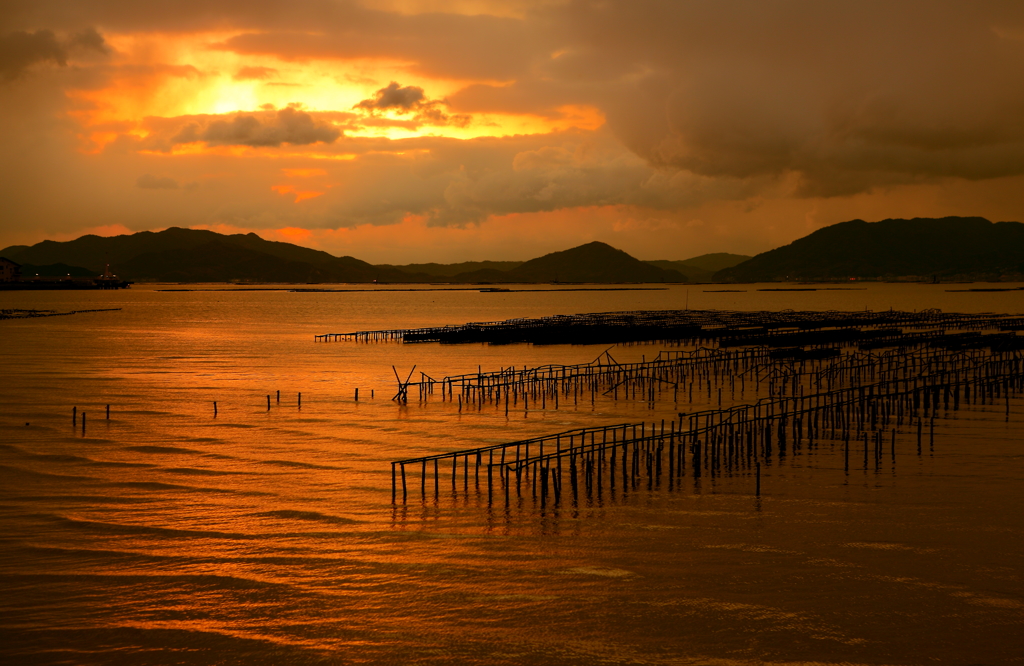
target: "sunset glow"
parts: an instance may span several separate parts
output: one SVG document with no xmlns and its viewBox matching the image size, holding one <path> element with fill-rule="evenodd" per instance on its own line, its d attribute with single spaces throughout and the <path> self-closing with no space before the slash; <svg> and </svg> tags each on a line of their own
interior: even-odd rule
<svg viewBox="0 0 1024 666">
<path fill-rule="evenodd" d="M 386 0 L 360 3 L 299 1 L 292 9 L 214 3 L 200 11 L 87 2 L 71 17 L 48 5 L 13 10 L 1 25 L 0 88 L 4 162 L 19 168 L 1 185 L 15 220 L 0 228 L 0 243 L 26 243 L 96 227 L 143 229 L 229 225 L 263 234 L 286 228 L 309 230 L 304 239 L 332 252 L 347 229 L 373 227 L 399 241 L 402 221 L 413 217 L 472 236 L 499 220 L 546 215 L 563 227 L 546 229 L 547 243 L 524 237 L 493 247 L 480 234 L 466 246 L 477 258 L 525 255 L 527 248 L 565 249 L 555 244 L 596 237 L 642 256 L 676 258 L 717 251 L 758 252 L 832 223 L 863 215 L 980 215 L 995 219 L 1024 218 L 1018 193 L 1024 185 L 1015 130 L 1021 101 L 1015 87 L 990 83 L 1015 79 L 1024 50 L 1024 17 L 1008 10 L 971 12 L 945 3 L 931 30 L 904 8 L 808 10 L 800 21 L 782 11 L 755 21 L 727 4 L 670 3 L 661 9 L 606 3 Z M 454 254 L 438 240 L 421 244 L 422 260 Z M 609 226 L 591 210 L 632 211 Z M 651 228 L 636 219 L 672 221 Z M 715 235 L 701 224 L 716 219 Z"/>
<path fill-rule="evenodd" d="M 93 130 L 86 152 L 95 153 L 122 134 L 143 140 L 153 132 L 146 124 L 190 116 L 229 116 L 294 106 L 312 114 L 324 113 L 332 116 L 326 121 L 344 131 L 347 136 L 382 138 L 393 140 L 432 136 L 462 139 L 544 133 L 569 129 L 597 130 L 605 123 L 600 109 L 585 105 L 564 105 L 549 116 L 526 113 L 483 113 L 464 115 L 449 123 L 443 113 L 417 118 L 408 108 L 395 108 L 353 113 L 358 104 L 392 81 L 401 80 L 403 88 L 421 88 L 427 100 L 440 100 L 470 85 L 504 85 L 499 81 L 473 81 L 429 78 L 409 73 L 409 63 L 382 59 L 316 59 L 297 61 L 283 58 L 235 53 L 224 45 L 243 33 L 216 32 L 189 35 L 133 34 L 108 34 L 106 40 L 113 54 L 101 86 L 88 89 L 70 89 L 67 94 L 80 108 L 70 113 L 86 131 L 90 128 L 118 127 L 120 132 Z M 200 149 L 173 147 L 174 152 L 195 152 Z"/>
<path fill-rule="evenodd" d="M 1024 470 L 1024 0 L 0 0 L 0 664 L 488 666 L 946 666 L 1024 663 L 1024 527 L 1018 502 Z"/>
</svg>

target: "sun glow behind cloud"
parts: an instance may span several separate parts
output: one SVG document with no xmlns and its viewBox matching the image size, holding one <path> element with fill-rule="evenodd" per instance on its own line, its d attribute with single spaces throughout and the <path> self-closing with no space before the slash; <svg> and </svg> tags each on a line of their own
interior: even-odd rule
<svg viewBox="0 0 1024 666">
<path fill-rule="evenodd" d="M 547 133 L 571 128 L 596 129 L 604 123 L 604 115 L 593 106 L 565 105 L 549 117 L 530 113 L 478 113 L 448 122 L 449 115 L 441 113 L 439 119 L 409 113 L 408 109 L 390 108 L 366 112 L 355 107 L 392 81 L 422 89 L 433 104 L 443 105 L 446 97 L 472 84 L 500 84 L 504 82 L 426 78 L 411 71 L 409 63 L 385 59 L 318 59 L 294 61 L 266 55 L 240 54 L 223 47 L 237 32 L 207 32 L 189 35 L 133 34 L 112 34 L 105 36 L 114 56 L 105 69 L 102 85 L 67 92 L 78 106 L 71 114 L 82 126 L 83 152 L 96 153 L 122 135 L 143 139 L 149 134 L 143 125 L 153 119 L 249 113 L 292 106 L 310 113 L 340 114 L 346 117 L 327 119 L 348 136 L 398 140 L 426 136 L 461 139 Z M 225 146 L 175 145 L 172 154 L 193 154 L 206 151 L 225 152 Z"/>
<path fill-rule="evenodd" d="M 305 63 L 287 62 L 271 56 L 241 55 L 217 46 L 238 33 L 215 32 L 186 35 L 135 34 L 107 35 L 106 39 L 116 55 L 108 72 L 108 85 L 100 89 L 78 93 L 83 97 L 95 102 L 106 112 L 93 118 L 93 122 L 137 120 L 147 116 L 167 117 L 213 113 L 218 114 L 252 110 L 266 104 L 282 107 L 297 101 L 310 110 L 331 110 L 348 109 L 372 92 L 375 84 L 399 67 L 402 63 L 365 60 L 338 62 L 324 61 Z M 267 76 L 259 78 L 240 78 L 235 75 L 244 68 L 266 70 Z"/>
</svg>

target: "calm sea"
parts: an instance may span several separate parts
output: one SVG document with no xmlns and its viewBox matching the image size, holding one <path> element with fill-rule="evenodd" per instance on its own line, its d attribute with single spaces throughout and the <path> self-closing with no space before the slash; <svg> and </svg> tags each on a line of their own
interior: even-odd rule
<svg viewBox="0 0 1024 666">
<path fill-rule="evenodd" d="M 649 291 L 593 291 L 355 290 L 304 293 L 137 286 L 122 292 L 0 292 L 0 308 L 121 310 L 0 322 L 0 662 L 7 664 L 997 664 L 1024 663 L 1024 400 L 1014 400 L 1009 420 L 1000 405 L 974 405 L 937 422 L 934 449 L 918 456 L 909 433 L 900 433 L 896 462 L 843 474 L 843 460 L 826 446 L 763 469 L 760 499 L 748 474 L 727 475 L 556 508 L 445 495 L 392 507 L 390 461 L 544 434 L 577 427 L 666 418 L 704 405 L 599 400 L 542 411 L 467 410 L 439 400 L 395 404 L 395 373 L 440 376 L 502 367 L 592 361 L 605 347 L 464 346 L 314 343 L 314 334 L 364 329 L 401 328 L 570 313 L 644 309 L 911 310 L 1024 313 L 1024 292 L 950 292 L 951 285 L 874 285 L 814 292 L 710 291 L 716 287 L 681 286 Z M 664 344 L 611 348 L 619 362 L 654 357 Z"/>
</svg>

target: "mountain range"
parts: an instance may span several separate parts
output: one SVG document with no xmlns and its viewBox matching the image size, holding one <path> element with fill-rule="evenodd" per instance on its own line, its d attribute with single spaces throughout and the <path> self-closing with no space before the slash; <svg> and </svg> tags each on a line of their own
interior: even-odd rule
<svg viewBox="0 0 1024 666">
<path fill-rule="evenodd" d="M 268 241 L 253 233 L 226 235 L 210 231 L 173 228 L 158 232 L 144 232 L 112 237 L 89 235 L 68 242 L 44 241 L 32 246 L 11 246 L 0 251 L 0 255 L 23 265 L 23 276 L 76 274 L 82 271 L 101 274 L 108 264 L 124 280 L 186 282 L 217 282 L 240 281 L 300 283 L 361 282 L 398 283 L 441 282 L 510 283 L 539 282 L 684 282 L 688 277 L 672 267 L 663 267 L 639 260 L 604 243 L 596 242 L 522 262 L 478 262 L 452 265 L 424 264 L 406 266 L 374 265 L 349 256 L 337 257 L 328 253 L 281 242 Z"/>
<path fill-rule="evenodd" d="M 67 242 L 44 241 L 32 246 L 13 246 L 0 250 L 0 255 L 23 265 L 23 276 L 102 274 L 107 264 L 124 280 L 176 282 L 227 282 L 232 281 L 300 283 L 356 282 L 407 283 L 682 282 L 750 282 L 867 279 L 996 279 L 1006 276 L 1024 277 L 1024 223 L 991 221 L 978 217 L 939 218 L 889 219 L 871 223 L 858 219 L 822 228 L 787 245 L 753 256 L 718 253 L 682 260 L 642 261 L 604 243 L 594 242 L 522 262 L 489 261 L 442 264 L 374 265 L 349 256 L 337 257 L 326 252 L 260 238 L 255 233 L 226 235 L 208 231 L 177 228 L 112 237 L 89 235 Z"/>
</svg>

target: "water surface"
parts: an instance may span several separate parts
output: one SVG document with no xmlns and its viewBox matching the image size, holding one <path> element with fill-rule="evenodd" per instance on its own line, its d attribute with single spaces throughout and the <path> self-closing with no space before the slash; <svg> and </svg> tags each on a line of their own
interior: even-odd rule
<svg viewBox="0 0 1024 666">
<path fill-rule="evenodd" d="M 1024 488 L 1023 407 L 1016 399 L 1008 421 L 1000 405 L 975 405 L 938 422 L 935 450 L 918 457 L 909 433 L 900 433 L 897 462 L 843 474 L 842 459 L 826 445 L 763 469 L 761 498 L 754 497 L 750 475 L 723 476 L 542 510 L 528 500 L 488 504 L 485 494 L 391 505 L 390 461 L 600 424 L 667 418 L 704 405 L 598 400 L 553 409 L 460 411 L 450 402 L 396 404 L 394 371 L 446 375 L 500 367 L 592 361 L 605 347 L 314 344 L 315 333 L 423 326 L 580 312 L 673 308 L 864 310 L 937 308 L 967 312 L 1023 312 L 1024 292 L 946 292 L 951 286 L 870 284 L 864 288 L 807 292 L 707 291 L 715 287 L 675 286 L 659 291 L 482 293 L 475 291 L 164 291 L 142 285 L 125 292 L 0 292 L 0 307 L 66 310 L 119 307 L 120 311 L 0 322 L 0 661 L 7 663 L 279 663 L 694 664 L 827 663 L 831 664 L 1012 663 L 1024 662 L 1024 530 L 1019 510 Z M 655 356 L 663 344 L 613 347 L 620 362 Z M 86 432 L 71 423 L 72 407 L 87 414 Z"/>
</svg>

